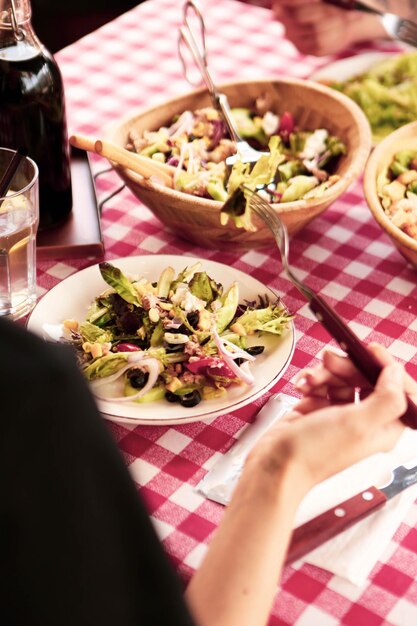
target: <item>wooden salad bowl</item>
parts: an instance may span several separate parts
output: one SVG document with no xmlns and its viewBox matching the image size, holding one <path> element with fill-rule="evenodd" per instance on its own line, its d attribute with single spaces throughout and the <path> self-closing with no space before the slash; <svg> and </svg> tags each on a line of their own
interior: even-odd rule
<svg viewBox="0 0 417 626">
<path fill-rule="evenodd" d="M 347 153 L 340 159 L 337 172 L 341 178 L 319 198 L 272 205 L 288 228 L 290 235 L 295 234 L 332 204 L 362 173 L 371 148 L 371 134 L 369 124 L 361 109 L 349 98 L 330 88 L 311 81 L 284 78 L 271 80 L 237 81 L 221 85 L 219 89 L 227 95 L 231 107 L 245 107 L 254 108 L 255 100 L 264 95 L 270 100 L 269 109 L 279 115 L 288 110 L 292 114 L 299 129 L 312 130 L 324 128 L 341 139 L 347 145 Z M 233 247 L 237 249 L 253 249 L 273 244 L 273 237 L 264 223 L 254 216 L 253 221 L 258 229 L 253 233 L 238 228 L 230 221 L 225 227 L 220 224 L 221 202 L 192 196 L 147 179 L 128 169 L 110 161 L 115 170 L 135 196 L 155 214 L 164 224 L 178 235 L 203 247 L 222 249 Z M 170 100 L 151 108 L 133 111 L 107 129 L 106 140 L 124 148 L 128 142 L 128 133 L 134 127 L 140 133 L 146 130 L 156 130 L 164 125 L 168 125 L 174 116 L 186 110 L 192 110 L 211 105 L 211 101 L 206 89 L 202 88 Z"/>
<path fill-rule="evenodd" d="M 399 251 L 413 266 L 417 267 L 417 240 L 408 235 L 395 225 L 386 214 L 380 200 L 377 189 L 377 179 L 381 172 L 386 171 L 396 153 L 402 150 L 412 149 L 417 150 L 417 122 L 412 122 L 396 130 L 382 140 L 373 151 L 366 165 L 363 184 L 365 197 L 369 208 L 374 218 L 390 238 Z"/>
</svg>

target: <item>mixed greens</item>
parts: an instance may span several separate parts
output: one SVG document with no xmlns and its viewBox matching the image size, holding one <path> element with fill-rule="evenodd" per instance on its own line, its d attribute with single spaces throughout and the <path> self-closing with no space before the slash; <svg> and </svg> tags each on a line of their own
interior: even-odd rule
<svg viewBox="0 0 417 626">
<path fill-rule="evenodd" d="M 292 115 L 285 111 L 280 117 L 269 110 L 259 101 L 254 110 L 246 108 L 235 108 L 231 110 L 240 135 L 254 147 L 267 152 L 255 165 L 238 161 L 231 167 L 226 166 L 226 158 L 236 153 L 235 143 L 230 140 L 218 110 L 209 107 L 193 111 L 187 110 L 169 124 L 155 131 L 147 131 L 140 135 L 134 128 L 130 130 L 127 149 L 175 167 L 174 188 L 185 193 L 224 202 L 242 184 L 251 189 L 262 189 L 261 193 L 272 203 L 282 203 L 317 197 L 338 180 L 339 176 L 334 174 L 339 157 L 347 152 L 343 142 L 323 128 L 312 130 L 299 130 Z M 241 225 L 249 230 L 254 230 L 249 211 L 245 211 Z"/>
<path fill-rule="evenodd" d="M 362 108 L 370 123 L 374 139 L 376 143 L 396 129 L 417 119 L 417 52 L 412 51 L 396 55 L 378 63 L 368 71 L 343 82 L 332 82 L 331 86 L 346 94 L 351 98 Z"/>
<path fill-rule="evenodd" d="M 231 385 L 251 385 L 255 381 L 249 365 L 264 349 L 264 345 L 253 345 L 252 339 L 265 333 L 281 335 L 287 327 L 292 316 L 277 298 L 273 303 L 265 295 L 252 302 L 239 302 L 239 289 L 236 281 L 227 290 L 201 269 L 201 263 L 197 263 L 176 274 L 172 267 L 165 268 L 156 283 L 150 283 L 145 277 L 132 278 L 110 263 L 104 262 L 99 265 L 101 275 L 110 287 L 95 298 L 88 310 L 85 321 L 65 320 L 64 325 L 76 349 L 82 371 L 91 384 L 96 397 L 114 402 L 148 402 L 165 398 L 168 402 L 178 402 L 187 407 L 195 406 L 201 401 L 224 396 Z"/>
<path fill-rule="evenodd" d="M 377 191 L 386 214 L 390 218 L 394 225 L 413 238 L 417 240 L 417 150 L 408 149 L 396 152 L 387 170 L 381 172 L 377 180 Z"/>
</svg>

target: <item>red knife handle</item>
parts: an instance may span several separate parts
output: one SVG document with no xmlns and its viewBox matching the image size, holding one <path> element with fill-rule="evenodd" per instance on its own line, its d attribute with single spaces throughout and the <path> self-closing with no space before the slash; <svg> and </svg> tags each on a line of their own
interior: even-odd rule
<svg viewBox="0 0 417 626">
<path fill-rule="evenodd" d="M 330 509 L 295 529 L 291 539 L 285 563 L 289 564 L 304 556 L 311 551 L 383 506 L 387 500 L 386 495 L 375 487 L 371 487 Z"/>
<path fill-rule="evenodd" d="M 349 327 L 338 315 L 332 307 L 319 295 L 313 295 L 310 300 L 309 307 L 331 336 L 337 340 L 340 346 L 348 355 L 357 368 L 371 385 L 375 385 L 381 371 L 382 367 L 365 345 Z M 410 398 L 407 398 L 407 408 L 405 413 L 401 417 L 401 421 L 406 425 L 413 429 L 417 429 L 417 407 Z"/>
</svg>

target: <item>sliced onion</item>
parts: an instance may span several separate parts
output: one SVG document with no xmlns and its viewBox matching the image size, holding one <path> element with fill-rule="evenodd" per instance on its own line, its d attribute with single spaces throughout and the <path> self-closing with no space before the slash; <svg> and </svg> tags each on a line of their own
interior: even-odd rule
<svg viewBox="0 0 417 626">
<path fill-rule="evenodd" d="M 155 384 L 158 378 L 160 371 L 160 362 L 154 358 L 144 358 L 136 360 L 137 368 L 148 372 L 149 374 L 148 380 L 144 387 L 135 394 L 128 396 L 121 396 L 111 397 L 103 395 L 97 392 L 94 387 L 99 386 L 95 383 L 103 384 L 112 382 L 122 375 L 126 371 L 131 368 L 131 363 L 128 364 L 113 375 L 109 377 L 104 378 L 99 381 L 94 381 L 93 385 L 93 393 L 99 399 L 113 402 L 128 402 L 136 399 L 146 394 Z"/>
<path fill-rule="evenodd" d="M 182 171 L 185 158 L 185 153 L 186 149 L 185 147 L 185 143 L 182 143 L 181 145 L 179 158 L 174 175 L 174 182 L 176 182 Z"/>
<path fill-rule="evenodd" d="M 243 358 L 248 361 L 255 361 L 255 357 L 247 352 L 243 349 L 237 346 L 232 342 L 228 340 L 223 338 L 223 339 L 219 337 L 220 341 L 222 342 L 224 346 L 228 346 L 232 348 L 233 352 L 227 352 L 233 359 L 238 358 Z"/>
<path fill-rule="evenodd" d="M 254 383 L 254 376 L 249 370 L 248 363 L 244 369 L 243 364 L 239 367 L 235 362 L 235 358 L 243 358 L 249 361 L 255 360 L 255 357 L 254 357 L 228 340 L 222 339 L 218 334 L 216 329 L 213 329 L 213 337 L 220 353 L 227 364 L 236 376 L 238 378 L 250 385 Z M 235 351 L 232 353 L 224 347 L 228 345 L 232 346 Z"/>
<path fill-rule="evenodd" d="M 135 363 L 150 357 L 146 357 L 146 353 L 142 351 L 136 351 L 134 352 L 127 352 L 127 361 L 130 363 Z"/>
<path fill-rule="evenodd" d="M 191 111 L 187 111 L 189 110 L 183 112 L 175 123 L 168 129 L 168 133 L 171 139 L 183 133 L 189 134 L 192 130 L 193 125 L 194 121 L 194 116 Z"/>
</svg>

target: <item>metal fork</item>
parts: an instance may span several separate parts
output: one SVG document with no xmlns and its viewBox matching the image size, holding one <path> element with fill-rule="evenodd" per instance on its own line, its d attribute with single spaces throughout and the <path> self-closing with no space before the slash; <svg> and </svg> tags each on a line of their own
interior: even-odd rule
<svg viewBox="0 0 417 626">
<path fill-rule="evenodd" d="M 373 387 L 377 380 L 382 369 L 380 364 L 364 344 L 339 316 L 331 306 L 308 286 L 297 278 L 289 264 L 289 237 L 287 228 L 271 205 L 256 192 L 243 185 L 237 189 L 228 201 L 233 202 L 239 193 L 243 190 L 246 197 L 249 197 L 249 208 L 263 220 L 273 234 L 279 250 L 284 270 L 290 280 L 309 302 L 309 307 L 317 319 L 348 355 L 357 368 Z M 409 398 L 407 409 L 401 419 L 407 425 L 417 430 L 417 407 Z"/>
<path fill-rule="evenodd" d="M 238 159 L 244 163 L 254 163 L 258 161 L 260 157 L 269 153 L 259 151 L 251 147 L 250 144 L 241 137 L 236 127 L 226 95 L 219 92 L 212 79 L 207 66 L 207 54 L 205 40 L 205 27 L 203 17 L 200 11 L 196 5 L 192 0 L 187 0 L 184 5 L 183 10 L 183 23 L 179 29 L 178 52 L 182 63 L 184 76 L 188 82 L 194 86 L 199 85 L 191 77 L 187 69 L 187 64 L 182 49 L 182 44 L 185 44 L 189 50 L 208 90 L 214 106 L 221 114 L 231 138 L 236 145 L 237 154 L 227 157 L 226 164 L 231 167 Z M 191 18 L 197 20 L 199 31 L 199 36 L 200 42 L 198 43 L 192 27 Z"/>
<path fill-rule="evenodd" d="M 359 11 L 377 15 L 380 19 L 388 35 L 393 38 L 413 46 L 417 46 L 417 23 L 408 19 L 402 18 L 395 14 L 376 9 L 363 2 L 355 0 L 325 0 L 328 4 L 332 4 L 344 9 Z"/>
</svg>

